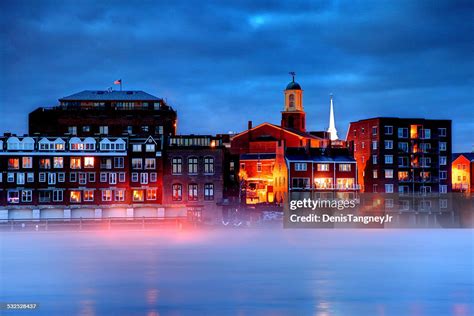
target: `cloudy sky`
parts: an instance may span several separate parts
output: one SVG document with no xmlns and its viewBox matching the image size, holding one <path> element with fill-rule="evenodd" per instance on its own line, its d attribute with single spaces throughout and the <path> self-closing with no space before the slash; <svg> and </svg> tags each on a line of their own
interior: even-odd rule
<svg viewBox="0 0 474 316">
<path fill-rule="evenodd" d="M 473 57 L 474 6 L 472 1 L 276 1 L 236 1 L 232 3 L 197 1 L 27 1 L 5 0 L 0 2 L 0 132 L 27 133 L 27 113 L 37 107 L 54 105 L 58 98 L 86 89 L 108 89 L 115 79 L 123 78 L 124 89 L 139 89 L 164 98 L 179 112 L 179 133 L 218 133 L 245 130 L 248 120 L 279 123 L 283 102 L 283 89 L 290 80 L 289 71 L 295 71 L 304 91 L 304 102 L 309 130 L 327 129 L 330 93 L 335 94 L 336 122 L 340 136 L 345 136 L 349 121 L 377 116 L 419 117 L 453 119 L 454 151 L 470 151 L 474 146 Z"/>
</svg>

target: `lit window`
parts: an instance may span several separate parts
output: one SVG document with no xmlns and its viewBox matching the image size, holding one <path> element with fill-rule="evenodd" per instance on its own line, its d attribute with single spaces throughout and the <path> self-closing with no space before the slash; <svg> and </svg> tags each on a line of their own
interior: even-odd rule
<svg viewBox="0 0 474 316">
<path fill-rule="evenodd" d="M 125 190 L 115 190 L 115 201 L 124 201 L 125 199 Z"/>
<path fill-rule="evenodd" d="M 351 171 L 351 164 L 339 164 L 339 171 L 347 172 Z"/>
<path fill-rule="evenodd" d="M 393 178 L 393 170 L 391 169 L 385 169 L 385 178 L 389 179 L 392 178 Z"/>
<path fill-rule="evenodd" d="M 19 158 L 9 158 L 8 161 L 8 169 L 19 169 L 20 164 L 19 163 Z"/>
<path fill-rule="evenodd" d="M 71 158 L 70 161 L 70 168 L 73 169 L 81 169 L 81 158 Z"/>
<path fill-rule="evenodd" d="M 22 160 L 22 164 L 23 168 L 32 168 L 32 157 L 23 157 Z"/>
<path fill-rule="evenodd" d="M 197 201 L 198 199 L 198 185 L 196 184 L 188 184 L 188 200 L 191 201 Z"/>
<path fill-rule="evenodd" d="M 112 201 L 112 190 L 102 190 L 102 201 Z"/>
<path fill-rule="evenodd" d="M 64 164 L 64 160 L 63 157 L 53 157 L 53 164 L 54 168 L 63 168 Z"/>
<path fill-rule="evenodd" d="M 373 178 L 376 179 L 378 178 L 378 171 L 377 170 L 373 170 Z"/>
<path fill-rule="evenodd" d="M 329 164 L 317 164 L 317 171 L 329 171 Z"/>
<path fill-rule="evenodd" d="M 42 158 L 44 159 L 40 159 L 40 169 L 51 169 L 51 160 L 48 158 Z"/>
<path fill-rule="evenodd" d="M 93 202 L 94 200 L 94 190 L 84 190 L 84 201 L 89 202 Z"/>
<path fill-rule="evenodd" d="M 146 190 L 147 198 L 147 200 L 156 200 L 157 198 L 157 189 L 155 188 L 150 188 Z"/>
<path fill-rule="evenodd" d="M 133 190 L 133 201 L 136 202 L 142 202 L 144 199 L 144 191 L 142 190 Z"/>
<path fill-rule="evenodd" d="M 85 157 L 84 160 L 84 167 L 87 168 L 94 168 L 94 157 Z"/>
<path fill-rule="evenodd" d="M 173 184 L 172 189 L 172 200 L 175 201 L 181 201 L 182 199 L 182 185 L 180 184 Z"/>
<path fill-rule="evenodd" d="M 156 159 L 154 158 L 145 158 L 145 169 L 156 169 Z"/>
<path fill-rule="evenodd" d="M 70 191 L 70 202 L 75 203 L 80 203 L 81 201 L 81 191 L 76 191 L 77 190 L 73 191 Z"/>
</svg>

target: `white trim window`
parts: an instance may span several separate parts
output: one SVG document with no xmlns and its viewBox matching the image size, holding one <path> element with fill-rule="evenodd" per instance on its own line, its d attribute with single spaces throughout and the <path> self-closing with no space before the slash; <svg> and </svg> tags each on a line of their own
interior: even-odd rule
<svg viewBox="0 0 474 316">
<path fill-rule="evenodd" d="M 27 173 L 27 177 L 26 180 L 29 184 L 30 183 L 34 182 L 34 173 L 30 172 L 31 173 Z"/>
<path fill-rule="evenodd" d="M 385 155 L 385 164 L 393 164 L 393 155 Z"/>
<path fill-rule="evenodd" d="M 125 172 L 121 172 L 119 173 L 118 174 L 118 181 L 122 183 L 126 181 L 126 176 Z"/>
<path fill-rule="evenodd" d="M 114 191 L 114 194 L 115 198 L 114 196 L 115 201 L 119 201 L 120 202 L 125 201 L 125 190 L 123 189 L 118 189 Z"/>
<path fill-rule="evenodd" d="M 48 173 L 48 183 L 49 185 L 53 185 L 56 184 L 56 174 L 54 173 Z"/>
<path fill-rule="evenodd" d="M 439 151 L 446 151 L 447 149 L 447 143 L 445 142 L 439 142 Z"/>
<path fill-rule="evenodd" d="M 151 201 L 157 200 L 157 189 L 155 188 L 148 188 L 146 191 L 146 199 L 149 200 L 153 200 Z"/>
<path fill-rule="evenodd" d="M 112 201 L 112 198 L 113 194 L 112 196 L 113 191 L 109 189 L 105 189 L 107 190 L 102 190 L 102 201 L 108 202 Z"/>
<path fill-rule="evenodd" d="M 32 190 L 22 190 L 21 193 L 21 198 L 22 202 L 32 202 Z"/>
<path fill-rule="evenodd" d="M 17 183 L 18 185 L 22 185 L 25 184 L 25 174 L 23 173 L 17 173 Z"/>
<path fill-rule="evenodd" d="M 124 157 L 114 157 L 114 167 L 117 168 L 121 169 L 124 168 Z"/>
<path fill-rule="evenodd" d="M 20 192 L 17 190 L 7 191 L 7 202 L 10 204 L 18 204 L 20 200 Z"/>
<path fill-rule="evenodd" d="M 447 135 L 447 128 L 438 128 L 438 133 L 439 137 L 446 137 Z"/>
<path fill-rule="evenodd" d="M 212 157 L 204 157 L 204 173 L 207 174 L 214 174 L 214 158 Z"/>
<path fill-rule="evenodd" d="M 140 144 L 133 144 L 132 147 L 132 151 L 135 152 L 141 152 L 142 150 L 142 145 Z"/>
<path fill-rule="evenodd" d="M 440 171 L 440 179 L 442 180 L 446 180 L 447 178 L 447 171 Z"/>
<path fill-rule="evenodd" d="M 385 149 L 393 149 L 393 141 L 391 140 L 386 140 L 385 139 L 384 144 Z"/>
<path fill-rule="evenodd" d="M 394 191 L 394 185 L 392 184 L 385 184 L 385 193 L 393 193 Z"/>
<path fill-rule="evenodd" d="M 53 190 L 53 196 L 52 198 L 53 202 L 61 202 L 63 201 L 63 197 L 64 193 L 63 190 Z"/>
<path fill-rule="evenodd" d="M 151 173 L 150 174 L 150 182 L 157 182 L 157 173 L 155 172 Z"/>
<path fill-rule="evenodd" d="M 447 157 L 445 156 L 440 156 L 439 164 L 442 165 L 446 165 L 447 163 Z"/>
<path fill-rule="evenodd" d="M 79 172 L 81 173 L 78 173 L 78 180 L 80 181 L 78 181 L 80 185 L 85 185 L 87 182 L 87 173 L 83 172 Z"/>
<path fill-rule="evenodd" d="M 95 178 L 95 172 L 89 172 L 88 175 L 88 181 L 91 183 L 96 181 Z"/>
<path fill-rule="evenodd" d="M 131 182 L 138 182 L 139 178 L 139 174 L 137 173 L 131 173 Z"/>
<path fill-rule="evenodd" d="M 446 194 L 447 192 L 447 185 L 441 184 L 443 185 L 439 185 L 439 193 L 442 194 Z"/>
<path fill-rule="evenodd" d="M 189 157 L 188 160 L 188 174 L 197 174 L 198 172 L 198 158 L 196 157 Z"/>
<path fill-rule="evenodd" d="M 182 174 L 182 158 L 180 157 L 176 157 L 172 158 L 172 174 Z"/>
<path fill-rule="evenodd" d="M 59 174 L 58 172 L 58 182 L 65 182 L 65 174 L 64 172 L 60 172 Z"/>
<path fill-rule="evenodd" d="M 146 149 L 146 152 L 155 152 L 155 148 L 156 148 L 155 144 L 146 144 L 145 148 L 146 147 L 145 151 Z"/>
<path fill-rule="evenodd" d="M 141 170 L 143 167 L 143 160 L 140 158 L 132 158 L 132 169 L 137 170 Z"/>
<path fill-rule="evenodd" d="M 140 183 L 143 184 L 148 184 L 148 173 L 141 173 L 140 176 Z"/>
<path fill-rule="evenodd" d="M 156 169 L 156 159 L 154 158 L 145 158 L 145 169 L 149 170 L 153 170 Z"/>
<path fill-rule="evenodd" d="M 307 171 L 307 163 L 295 163 L 295 169 L 293 170 L 298 171 Z"/>
<path fill-rule="evenodd" d="M 109 173 L 109 184 L 117 184 L 117 174 L 113 172 Z"/>
<path fill-rule="evenodd" d="M 46 173 L 42 172 L 40 173 L 39 174 L 39 182 L 46 182 Z"/>
<path fill-rule="evenodd" d="M 89 190 L 84 190 L 84 201 L 87 202 L 93 202 L 94 200 L 94 190 L 92 189 L 87 189 Z"/>
<path fill-rule="evenodd" d="M 32 168 L 33 162 L 33 158 L 31 157 L 22 157 L 22 164 L 23 168 Z"/>
<path fill-rule="evenodd" d="M 77 172 L 71 172 L 69 176 L 70 180 L 69 178 L 70 182 L 77 182 Z"/>
<path fill-rule="evenodd" d="M 100 175 L 100 182 L 102 183 L 106 183 L 107 181 L 107 179 L 108 177 L 106 172 L 101 172 Z"/>
<path fill-rule="evenodd" d="M 385 178 L 388 179 L 392 179 L 393 177 L 393 169 L 386 169 L 384 170 L 385 174 Z"/>
</svg>

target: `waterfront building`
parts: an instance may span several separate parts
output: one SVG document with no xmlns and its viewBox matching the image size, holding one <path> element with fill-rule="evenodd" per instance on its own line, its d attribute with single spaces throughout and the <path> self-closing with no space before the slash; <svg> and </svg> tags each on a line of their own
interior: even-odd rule
<svg viewBox="0 0 474 316">
<path fill-rule="evenodd" d="M 29 114 L 29 134 L 44 136 L 73 135 L 81 137 L 86 136 L 124 136 L 175 135 L 177 126 L 177 112 L 162 99 L 142 91 L 87 90 L 59 99 L 59 105 L 51 107 L 40 107 Z"/>
<path fill-rule="evenodd" d="M 472 185 L 472 179 L 474 179 L 474 153 L 454 153 L 452 159 L 451 167 L 452 173 L 452 190 L 458 192 L 467 192 L 471 193 L 474 192 L 474 188 Z"/>
<path fill-rule="evenodd" d="M 404 118 L 378 117 L 350 123 L 346 138 L 352 148 L 358 167 L 358 182 L 363 192 L 378 193 L 416 193 L 420 192 L 425 194 L 436 193 L 444 194 L 451 191 L 451 174 L 450 161 L 452 149 L 451 135 L 451 120 L 412 119 Z"/>
<path fill-rule="evenodd" d="M 178 215 L 190 215 L 194 217 L 201 217 L 201 221 L 211 221 L 222 216 L 222 205 L 224 202 L 224 164 L 225 148 L 221 138 L 208 135 L 179 135 L 170 137 L 168 146 L 165 152 L 164 163 L 163 188 L 163 201 L 169 210 Z"/>
</svg>

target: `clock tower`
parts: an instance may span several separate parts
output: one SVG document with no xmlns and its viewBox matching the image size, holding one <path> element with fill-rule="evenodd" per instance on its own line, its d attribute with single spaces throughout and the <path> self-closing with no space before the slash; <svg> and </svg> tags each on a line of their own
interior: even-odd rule
<svg viewBox="0 0 474 316">
<path fill-rule="evenodd" d="M 282 115 L 281 126 L 285 128 L 290 128 L 302 132 L 306 132 L 305 119 L 305 114 L 303 106 L 303 91 L 300 86 L 295 80 L 295 73 L 290 71 L 290 75 L 292 75 L 292 81 L 289 83 L 284 91 L 285 102 L 284 111 L 282 111 Z"/>
</svg>

